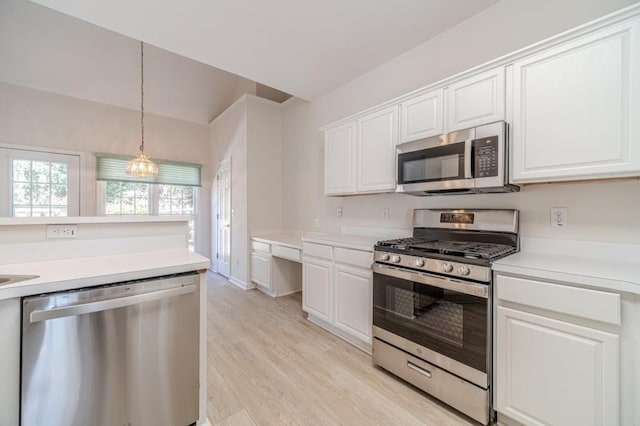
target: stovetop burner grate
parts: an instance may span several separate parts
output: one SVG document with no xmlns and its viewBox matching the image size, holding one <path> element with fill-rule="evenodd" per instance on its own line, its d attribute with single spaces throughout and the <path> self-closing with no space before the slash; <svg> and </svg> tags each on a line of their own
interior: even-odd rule
<svg viewBox="0 0 640 426">
<path fill-rule="evenodd" d="M 491 260 L 516 250 L 511 246 L 502 244 L 458 241 L 441 241 L 430 239 L 410 237 L 409 238 L 381 241 L 377 244 L 378 248 L 383 250 L 386 248 L 400 250 L 405 250 L 415 255 L 433 253 L 470 258 L 485 259 Z"/>
</svg>

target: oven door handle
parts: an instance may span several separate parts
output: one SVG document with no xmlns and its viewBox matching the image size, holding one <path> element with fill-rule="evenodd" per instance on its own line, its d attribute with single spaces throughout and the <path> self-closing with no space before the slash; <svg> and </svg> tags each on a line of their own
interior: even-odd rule
<svg viewBox="0 0 640 426">
<path fill-rule="evenodd" d="M 391 266 L 374 263 L 371 267 L 374 273 L 378 273 L 384 275 L 414 282 L 453 291 L 460 293 L 488 299 L 489 295 L 489 286 L 484 284 L 479 284 L 471 282 L 464 282 L 415 271 L 410 271 Z"/>
</svg>

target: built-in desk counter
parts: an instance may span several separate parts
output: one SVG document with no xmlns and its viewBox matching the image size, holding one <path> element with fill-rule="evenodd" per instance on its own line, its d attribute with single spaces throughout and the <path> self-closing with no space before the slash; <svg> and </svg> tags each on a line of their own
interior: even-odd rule
<svg viewBox="0 0 640 426">
<path fill-rule="evenodd" d="M 301 263 L 302 259 L 302 234 L 293 232 L 283 232 L 279 233 L 258 234 L 251 237 L 251 281 L 262 291 L 274 297 L 290 294 L 301 291 L 302 281 Z"/>
</svg>

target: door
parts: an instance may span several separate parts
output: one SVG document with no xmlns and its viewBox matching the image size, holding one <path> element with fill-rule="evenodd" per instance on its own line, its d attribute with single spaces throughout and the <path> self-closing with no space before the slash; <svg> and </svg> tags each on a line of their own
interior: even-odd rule
<svg viewBox="0 0 640 426">
<path fill-rule="evenodd" d="M 490 341 L 489 324 L 489 302 L 487 285 L 476 283 L 468 283 L 424 273 L 419 274 L 374 264 L 373 283 L 373 325 L 410 341 L 481 372 L 484 381 L 488 372 L 488 346 Z M 486 387 L 486 382 L 478 384 Z"/>
<path fill-rule="evenodd" d="M 357 192 L 369 192 L 392 191 L 396 190 L 395 157 L 395 149 L 398 139 L 398 106 L 394 106 L 373 113 L 357 120 L 358 126 L 357 145 L 356 188 Z"/>
<path fill-rule="evenodd" d="M 640 18 L 636 18 L 517 61 L 513 65 L 512 176 L 513 183 L 597 178 L 636 175 L 640 170 L 640 66 Z"/>
<path fill-rule="evenodd" d="M 269 289 L 272 289 L 271 276 L 271 255 L 267 254 L 263 254 L 252 250 L 251 257 L 251 279 L 253 282 L 263 286 Z"/>
<path fill-rule="evenodd" d="M 505 70 L 503 66 L 499 68 L 485 72 L 452 84 L 447 88 L 448 96 L 448 113 L 447 132 L 450 132 L 503 120 L 505 115 Z"/>
<path fill-rule="evenodd" d="M 303 289 L 302 293 L 303 299 L 303 310 L 327 322 L 331 322 L 331 309 L 332 269 L 332 262 L 313 258 L 305 258 L 303 262 Z"/>
<path fill-rule="evenodd" d="M 343 265 L 335 265 L 335 282 L 334 286 L 335 294 L 335 324 L 336 326 L 366 342 L 371 343 L 372 307 L 372 275 L 371 270 L 351 267 Z"/>
<path fill-rule="evenodd" d="M 216 258 L 217 272 L 222 275 L 228 278 L 230 276 L 231 230 L 231 159 L 225 159 L 220 163 L 216 177 L 217 187 L 217 208 L 216 221 L 217 235 L 216 242 L 217 246 L 216 251 Z"/>
<path fill-rule="evenodd" d="M 443 88 L 438 90 L 426 93 L 420 95 L 402 102 L 400 114 L 400 126 L 401 130 L 400 143 L 403 143 L 442 134 L 444 132 L 443 99 Z"/>
<path fill-rule="evenodd" d="M 499 306 L 497 310 L 496 399 L 496 410 L 525 425 L 574 425 L 578 426 L 619 424 L 619 339 L 617 335 Z"/>
<path fill-rule="evenodd" d="M 16 149 L 0 147 L 0 200 L 9 200 L 0 204 L 0 216 L 29 217 L 46 217 L 79 216 L 80 212 L 79 206 L 80 181 L 79 177 L 80 161 L 79 155 L 55 153 L 25 149 Z"/>
<path fill-rule="evenodd" d="M 199 324 L 198 275 L 188 275 L 160 280 L 153 280 L 31 297 L 23 299 L 21 400 L 22 426 L 66 425 L 71 426 L 155 425 L 162 426 L 190 425 L 198 420 L 199 368 Z"/>
<path fill-rule="evenodd" d="M 325 131 L 325 195 L 332 195 L 355 193 L 356 189 L 355 177 L 357 173 L 355 169 L 356 165 L 355 159 L 356 153 L 356 127 L 355 120 L 346 124 Z"/>
</svg>

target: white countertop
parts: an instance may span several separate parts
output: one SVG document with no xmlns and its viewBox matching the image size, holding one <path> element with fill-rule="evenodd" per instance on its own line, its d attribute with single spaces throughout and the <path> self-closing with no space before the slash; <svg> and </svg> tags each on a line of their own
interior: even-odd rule
<svg viewBox="0 0 640 426">
<path fill-rule="evenodd" d="M 285 231 L 285 232 L 261 234 L 254 235 L 251 237 L 253 241 L 254 240 L 262 242 L 269 244 L 275 244 L 301 250 L 302 248 L 302 233 L 290 231 L 292 232 Z"/>
<path fill-rule="evenodd" d="M 495 271 L 529 276 L 572 283 L 582 286 L 640 294 L 640 245 L 557 240 L 535 239 L 523 239 L 520 252 L 506 257 L 493 263 L 493 267 Z"/>
<path fill-rule="evenodd" d="M 367 251 L 373 251 L 373 248 L 376 242 L 385 238 L 350 234 L 311 234 L 307 235 L 306 234 L 301 238 L 305 242 L 324 244 L 341 247 Z"/>
<path fill-rule="evenodd" d="M 35 217 L 31 218 L 9 217 L 0 217 L 0 226 L 16 226 L 35 225 L 58 224 L 78 224 L 111 223 L 115 224 L 132 223 L 145 223 L 168 222 L 189 221 L 194 217 L 187 215 L 171 215 L 155 216 L 137 215 L 114 216 L 79 216 L 57 217 Z"/>
<path fill-rule="evenodd" d="M 205 269 L 209 267 L 210 260 L 185 248 L 116 255 L 101 256 L 0 265 L 0 275 L 38 275 L 39 278 L 23 281 L 7 285 L 0 285 L 0 300 L 5 299 L 30 295 L 99 285 Z"/>
<path fill-rule="evenodd" d="M 329 234 L 316 232 L 284 231 L 266 231 L 253 233 L 251 239 L 270 244 L 276 244 L 298 249 L 302 249 L 302 241 L 323 244 L 368 251 L 373 251 L 373 247 L 377 241 L 393 238 L 407 237 L 411 234 L 411 230 L 380 228 L 376 228 L 356 227 L 351 226 L 347 227 L 343 227 L 343 233 Z"/>
</svg>

